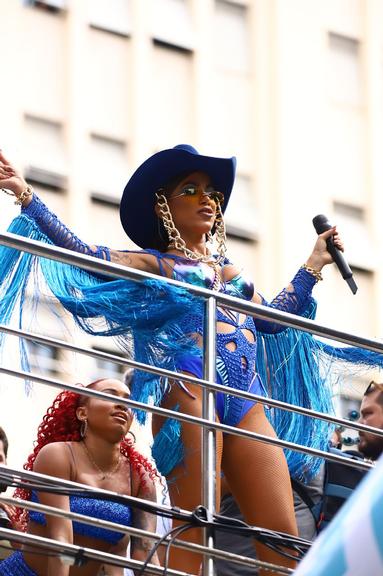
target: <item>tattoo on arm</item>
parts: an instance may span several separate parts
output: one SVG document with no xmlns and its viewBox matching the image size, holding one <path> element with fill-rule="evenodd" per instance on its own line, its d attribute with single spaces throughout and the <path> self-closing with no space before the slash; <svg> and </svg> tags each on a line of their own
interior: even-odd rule
<svg viewBox="0 0 383 576">
<path fill-rule="evenodd" d="M 127 253 L 116 250 L 111 250 L 110 255 L 111 253 L 111 260 L 112 262 L 120 265 L 124 265 L 130 267 L 134 267 L 132 256 Z"/>
<path fill-rule="evenodd" d="M 154 532 L 156 528 L 156 519 L 154 515 L 147 512 L 141 510 L 136 510 L 135 516 L 134 527 L 147 531 Z M 146 536 L 132 536 L 131 541 L 132 551 L 136 551 L 141 550 L 145 552 L 150 552 L 152 548 L 156 541 Z"/>
</svg>

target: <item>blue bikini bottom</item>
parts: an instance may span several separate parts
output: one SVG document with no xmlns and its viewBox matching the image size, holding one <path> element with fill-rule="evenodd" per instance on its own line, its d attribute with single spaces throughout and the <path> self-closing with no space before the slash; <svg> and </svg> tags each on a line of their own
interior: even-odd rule
<svg viewBox="0 0 383 576">
<path fill-rule="evenodd" d="M 216 392 L 216 409 L 220 422 L 232 426 L 237 426 L 243 418 L 256 402 L 221 392 Z M 177 365 L 178 371 L 187 372 L 199 378 L 203 379 L 203 361 L 202 357 L 196 356 L 183 356 Z M 223 385 L 230 385 L 230 375 L 226 366 L 219 356 L 217 359 L 216 382 Z M 246 392 L 262 396 L 268 395 L 259 376 L 256 372 Z M 179 386 L 187 393 L 191 395 L 186 385 L 178 381 Z"/>
<path fill-rule="evenodd" d="M 36 572 L 29 567 L 25 562 L 23 555 L 20 551 L 17 551 L 4 560 L 0 562 L 0 576 L 38 576 Z"/>
<path fill-rule="evenodd" d="M 182 442 L 182 429 L 181 422 L 173 418 L 168 418 L 155 437 L 152 448 L 152 455 L 161 474 L 169 478 L 173 469 L 183 461 L 185 449 Z M 220 422 L 232 426 L 237 426 L 256 402 L 221 392 L 216 392 L 216 409 Z M 256 373 L 250 380 L 250 384 L 246 384 L 245 379 L 231 378 L 229 371 L 221 358 L 217 356 L 217 363 L 216 382 L 226 386 L 237 382 L 233 388 L 244 390 L 251 393 L 266 397 L 267 393 L 260 378 Z M 199 378 L 203 378 L 203 361 L 201 356 L 185 356 L 177 362 L 177 369 L 191 374 Z M 185 393 L 194 398 L 187 385 L 180 380 L 177 383 Z M 178 406 L 172 408 L 177 411 Z"/>
</svg>

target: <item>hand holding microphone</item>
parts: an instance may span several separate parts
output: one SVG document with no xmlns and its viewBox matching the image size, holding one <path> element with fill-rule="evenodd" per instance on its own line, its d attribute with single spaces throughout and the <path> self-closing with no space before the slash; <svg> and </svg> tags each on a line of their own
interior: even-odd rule
<svg viewBox="0 0 383 576">
<path fill-rule="evenodd" d="M 333 236 L 329 236 L 326 240 L 327 251 L 329 252 L 344 279 L 348 284 L 353 294 L 356 293 L 358 288 L 353 278 L 353 274 L 340 249 L 334 244 Z M 313 224 L 318 235 L 319 235 L 333 228 L 325 215 L 320 214 L 313 218 Z"/>
</svg>

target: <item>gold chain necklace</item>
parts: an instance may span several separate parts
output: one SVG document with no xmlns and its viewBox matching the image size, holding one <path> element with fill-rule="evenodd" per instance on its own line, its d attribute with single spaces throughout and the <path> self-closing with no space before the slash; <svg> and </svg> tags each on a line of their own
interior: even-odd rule
<svg viewBox="0 0 383 576">
<path fill-rule="evenodd" d="M 87 455 L 89 460 L 95 469 L 97 469 L 101 475 L 101 480 L 109 479 L 110 478 L 116 473 L 119 468 L 121 460 L 121 455 L 119 452 L 119 457 L 117 463 L 114 467 L 111 472 L 106 472 L 102 470 L 94 460 L 84 441 L 82 440 L 81 442 Z"/>
<path fill-rule="evenodd" d="M 214 270 L 214 276 L 210 289 L 214 291 L 219 291 L 219 289 L 221 285 L 221 280 L 219 270 L 219 265 L 216 263 L 215 262 L 212 266 Z"/>
<path fill-rule="evenodd" d="M 174 248 L 182 252 L 185 257 L 190 260 L 194 262 L 200 262 L 206 264 L 212 268 L 214 272 L 214 276 L 209 288 L 214 291 L 218 291 L 222 283 L 220 275 L 220 263 L 212 255 L 204 256 L 200 259 L 195 258 L 191 258 L 187 255 L 180 249 L 179 249 L 175 243 L 172 243 L 167 247 L 171 249 Z"/>
<path fill-rule="evenodd" d="M 219 254 L 216 258 L 210 254 L 204 255 L 189 249 L 180 234 L 174 223 L 167 200 L 165 195 L 157 193 L 156 195 L 158 207 L 159 206 L 163 224 L 169 236 L 169 241 L 168 248 L 174 248 L 180 251 L 186 258 L 196 262 L 201 262 L 213 265 L 216 264 L 221 264 L 225 259 L 226 246 L 222 248 L 223 252 Z"/>
</svg>

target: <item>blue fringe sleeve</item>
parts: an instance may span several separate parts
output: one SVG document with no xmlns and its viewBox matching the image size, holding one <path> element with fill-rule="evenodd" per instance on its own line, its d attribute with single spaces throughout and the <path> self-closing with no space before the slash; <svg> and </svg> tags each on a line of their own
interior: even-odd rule
<svg viewBox="0 0 383 576">
<path fill-rule="evenodd" d="M 353 375 L 372 369 L 383 368 L 383 355 L 360 348 L 335 346 L 327 344 L 308 333 L 292 328 L 287 328 L 276 334 L 258 332 L 257 362 L 258 370 L 263 381 L 267 386 L 269 394 L 272 398 L 328 414 L 334 414 L 332 399 L 332 387 L 336 381 L 342 381 L 352 369 Z M 268 410 L 270 420 L 279 438 L 310 447 L 326 451 L 334 426 L 321 420 L 278 409 Z M 322 459 L 294 451 L 285 450 L 291 476 L 305 483 L 319 471 Z M 316 305 L 313 300 L 303 316 L 310 318 L 315 318 Z"/>
<path fill-rule="evenodd" d="M 309 273 L 306 269 L 300 268 L 291 282 L 292 288 L 284 288 L 269 304 L 262 296 L 262 305 L 292 314 L 303 315 L 309 309 L 313 302 L 312 294 L 312 290 L 316 282 L 316 280 L 313 275 Z M 254 318 L 256 328 L 264 333 L 277 333 L 283 331 L 285 327 L 275 322 Z"/>
<path fill-rule="evenodd" d="M 185 337 L 182 327 L 184 317 L 193 309 L 203 314 L 203 302 L 190 294 L 186 289 L 171 287 L 161 279 L 136 282 L 128 280 L 112 280 L 88 273 L 80 268 L 21 252 L 0 246 L 0 322 L 8 324 L 14 312 L 19 311 L 18 323 L 21 328 L 27 284 L 31 289 L 36 300 L 48 295 L 45 284 L 51 293 L 71 314 L 78 325 L 88 334 L 115 337 L 121 348 L 130 356 L 134 354 L 137 361 L 175 371 L 178 358 L 186 354 L 200 354 L 199 350 L 192 339 Z M 132 398 L 147 403 L 151 397 L 156 404 L 160 402 L 166 382 L 157 376 L 137 370 L 132 383 Z M 48 243 L 52 243 L 33 221 L 24 214 L 15 219 L 9 228 L 10 232 Z M 139 413 L 139 420 L 144 421 L 144 413 Z"/>
<path fill-rule="evenodd" d="M 35 193 L 28 207 L 22 207 L 22 213 L 33 219 L 39 227 L 41 231 L 47 236 L 54 245 L 99 258 L 110 261 L 110 252 L 109 248 L 102 246 L 96 246 L 94 249 L 82 241 L 62 223 L 54 213 L 53 214 Z"/>
</svg>

